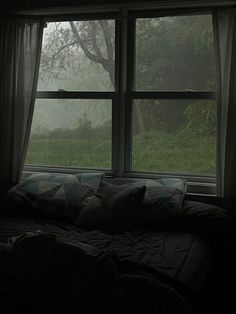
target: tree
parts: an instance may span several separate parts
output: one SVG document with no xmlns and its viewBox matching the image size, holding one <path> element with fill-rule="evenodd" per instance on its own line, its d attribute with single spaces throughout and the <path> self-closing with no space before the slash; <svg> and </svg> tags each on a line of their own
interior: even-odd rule
<svg viewBox="0 0 236 314">
<path fill-rule="evenodd" d="M 113 86 L 114 86 L 114 47 L 113 49 L 114 43 L 114 38 L 108 20 L 101 20 L 97 21 L 89 21 L 87 25 L 82 24 L 78 24 L 79 30 L 77 28 L 74 22 L 71 21 L 70 24 L 73 34 L 76 40 L 76 44 L 80 46 L 87 58 L 93 61 L 102 65 L 102 66 L 108 73 Z M 99 40 L 99 26 L 101 27 L 104 37 L 104 41 Z M 103 48 L 105 42 L 105 51 Z M 89 48 L 93 48 L 90 50 Z M 90 51 L 93 50 L 93 52 Z"/>
<path fill-rule="evenodd" d="M 191 16 L 169 17 L 146 19 L 138 19 L 136 30 L 136 87 L 138 90 L 155 91 L 166 90 L 170 91 L 203 90 L 215 90 L 215 70 L 213 42 L 212 23 L 211 18 L 206 15 L 200 15 L 198 16 Z M 193 105 L 193 101 L 177 100 L 169 100 L 147 101 L 140 100 L 138 104 L 143 118 L 143 128 L 147 130 L 154 129 L 159 129 L 167 131 L 175 131 L 185 125 L 186 114 L 193 119 L 197 117 L 189 114 Z M 201 116 L 202 121 L 210 121 L 206 116 Z M 138 122 L 134 129 L 139 130 L 140 123 Z M 197 106 L 194 106 L 193 112 L 197 110 Z M 138 116 L 135 121 L 139 121 Z"/>
<path fill-rule="evenodd" d="M 59 23 L 53 23 L 50 28 L 46 37 L 46 42 L 44 46 L 42 59 L 41 62 L 41 78 L 48 81 L 52 78 L 60 79 L 62 75 L 64 75 L 67 69 L 73 67 L 73 69 L 77 68 L 79 71 L 83 66 L 84 62 L 92 61 L 93 63 L 101 65 L 105 71 L 109 75 L 110 83 L 114 86 L 114 36 L 114 22 L 109 20 L 100 20 L 98 21 L 75 21 Z"/>
<path fill-rule="evenodd" d="M 215 87 L 212 37 L 211 22 L 208 16 L 200 15 L 187 17 L 171 17 L 144 19 L 137 19 L 136 36 L 136 89 L 141 90 L 195 90 L 210 89 Z M 114 87 L 114 63 L 115 59 L 114 50 L 115 37 L 114 22 L 110 20 L 99 20 L 97 21 L 75 21 L 51 24 L 43 51 L 41 66 L 41 79 L 45 78 L 47 82 L 51 77 L 63 81 L 63 90 L 75 85 L 81 87 L 93 88 L 94 85 L 101 84 L 107 85 L 104 74 L 108 74 L 110 84 Z M 136 132 L 144 132 L 145 130 L 158 127 L 168 131 L 174 130 L 184 124 L 185 116 L 192 109 L 186 110 L 190 105 L 187 101 L 178 102 L 170 101 L 167 106 L 167 101 L 161 101 L 149 102 L 140 100 L 134 107 L 134 125 Z M 98 72 L 97 65 L 101 65 L 103 72 Z M 97 73 L 97 75 L 92 74 L 89 69 Z M 64 80 L 67 74 L 68 79 Z"/>
</svg>

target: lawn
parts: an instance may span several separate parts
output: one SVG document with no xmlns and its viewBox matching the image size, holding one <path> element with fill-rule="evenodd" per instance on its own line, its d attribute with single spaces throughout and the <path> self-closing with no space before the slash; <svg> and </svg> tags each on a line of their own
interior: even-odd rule
<svg viewBox="0 0 236 314">
<path fill-rule="evenodd" d="M 133 170 L 140 171 L 148 171 L 186 173 L 200 175 L 215 175 L 215 162 L 216 150 L 215 137 L 208 135 L 198 135 L 186 130 L 178 133 L 156 132 L 148 132 L 144 134 L 134 136 L 132 156 Z M 30 141 L 26 160 L 26 164 L 78 167 L 101 168 L 111 168 L 111 142 L 105 137 L 99 139 L 91 137 L 84 139 L 64 138 L 61 133 L 61 137 L 42 136 L 32 137 Z"/>
</svg>

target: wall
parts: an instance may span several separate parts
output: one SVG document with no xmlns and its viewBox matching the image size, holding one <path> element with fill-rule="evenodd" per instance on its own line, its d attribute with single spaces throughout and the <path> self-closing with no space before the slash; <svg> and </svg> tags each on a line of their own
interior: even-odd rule
<svg viewBox="0 0 236 314">
<path fill-rule="evenodd" d="M 164 4 L 169 3 L 178 4 L 182 5 L 184 3 L 190 5 L 196 6 L 207 5 L 212 6 L 223 5 L 227 6 L 228 5 L 236 4 L 236 0 L 140 0 L 81 0 L 32 0 L 8 0 L 7 3 L 4 3 L 4 10 L 1 10 L 1 14 L 8 12 L 13 12 L 21 10 L 26 10 L 59 7 L 63 7 L 67 6 L 68 7 L 78 6 L 99 5 L 106 4 L 124 4 L 145 3 Z"/>
<path fill-rule="evenodd" d="M 160 2 L 158 1 L 151 1 L 145 0 L 141 1 L 135 0 L 103 0 L 38 0 L 34 1 L 30 0 L 8 0 L 8 3 L 5 4 L 5 7 L 9 10 L 13 11 L 18 10 L 36 9 L 45 8 L 55 7 L 72 6 L 80 6 L 107 4 L 118 4 L 142 2 Z M 175 1 L 177 0 L 172 0 Z"/>
</svg>

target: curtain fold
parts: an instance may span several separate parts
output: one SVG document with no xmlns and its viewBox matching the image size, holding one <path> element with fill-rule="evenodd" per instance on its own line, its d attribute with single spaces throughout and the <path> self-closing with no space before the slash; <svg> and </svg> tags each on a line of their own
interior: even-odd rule
<svg viewBox="0 0 236 314">
<path fill-rule="evenodd" d="M 224 206 L 231 209 L 232 204 L 235 204 L 236 198 L 236 183 L 235 179 L 236 175 L 236 10 L 224 10 L 215 12 L 213 16 L 216 48 L 218 64 L 218 137 L 217 184 L 218 196 L 222 197 Z"/>
<path fill-rule="evenodd" d="M 25 158 L 29 137 L 34 106 L 37 84 L 42 42 L 43 26 L 43 21 L 38 21 L 8 18 L 0 20 L 0 71 L 1 75 L 0 88 L 0 196 L 6 192 L 10 187 L 18 182 L 21 176 Z"/>
</svg>

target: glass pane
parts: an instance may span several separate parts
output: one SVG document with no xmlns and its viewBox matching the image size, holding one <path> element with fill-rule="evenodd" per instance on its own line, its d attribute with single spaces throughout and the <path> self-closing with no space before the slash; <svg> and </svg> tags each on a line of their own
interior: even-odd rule
<svg viewBox="0 0 236 314">
<path fill-rule="evenodd" d="M 197 175 L 216 175 L 216 101 L 202 100 L 135 100 L 133 104 L 133 133 L 132 158 L 133 170 L 140 171 L 160 172 L 169 173 L 181 173 Z"/>
<path fill-rule="evenodd" d="M 57 90 L 80 91 L 110 91 L 114 90 L 115 49 L 114 50 L 115 38 L 115 25 L 114 20 L 94 20 L 92 21 L 80 21 L 54 22 L 48 23 L 44 31 L 43 44 L 41 57 L 39 81 L 38 86 L 39 91 Z"/>
<path fill-rule="evenodd" d="M 106 168 L 111 169 L 111 130 L 112 100 L 41 100 L 36 101 L 31 131 L 31 133 L 26 160 L 26 164 L 79 167 L 100 168 Z"/>
<path fill-rule="evenodd" d="M 189 16 L 164 17 L 158 18 L 147 18 L 137 19 L 136 24 L 136 89 L 145 91 L 168 90 L 210 90 L 215 89 L 216 81 L 214 55 L 213 40 L 212 19 L 211 15 L 193 15 Z"/>
</svg>

